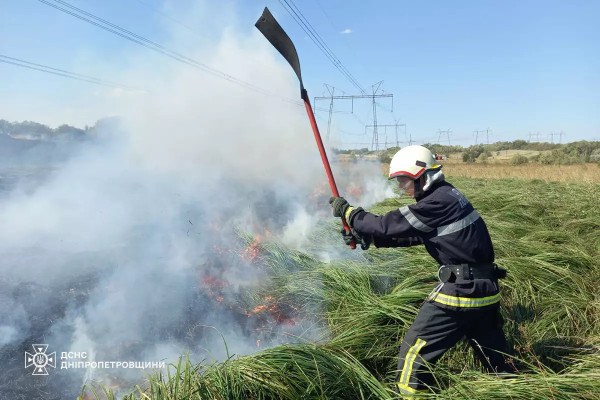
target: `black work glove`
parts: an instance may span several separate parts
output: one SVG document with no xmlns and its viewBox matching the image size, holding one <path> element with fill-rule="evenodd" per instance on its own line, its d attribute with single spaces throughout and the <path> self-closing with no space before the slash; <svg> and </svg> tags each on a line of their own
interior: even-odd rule
<svg viewBox="0 0 600 400">
<path fill-rule="evenodd" d="M 362 207 L 354 207 L 349 204 L 343 197 L 330 197 L 329 202 L 333 209 L 333 217 L 343 217 L 350 226 L 354 215 L 361 211 L 364 211 Z"/>
<path fill-rule="evenodd" d="M 343 217 L 350 226 L 351 219 L 354 213 L 363 210 L 361 207 L 356 208 L 351 206 L 343 197 L 332 197 L 328 200 L 333 209 L 333 217 Z M 351 232 L 347 232 L 344 228 L 341 232 L 343 239 L 346 245 L 350 245 L 353 239 L 358 243 L 360 243 L 362 249 L 367 250 L 371 243 L 371 236 L 366 236 L 364 237 L 358 234 L 355 230 L 351 228 Z"/>
<path fill-rule="evenodd" d="M 353 229 L 349 232 L 342 228 L 341 233 L 345 244 L 349 246 L 351 245 L 352 240 L 361 245 L 361 250 L 366 250 L 370 247 L 371 241 L 371 236 L 364 236 L 360 235 Z"/>
<path fill-rule="evenodd" d="M 333 209 L 333 216 L 336 217 L 344 217 L 345 219 L 345 214 L 350 205 L 343 197 L 330 197 L 329 202 L 331 205 Z"/>
<path fill-rule="evenodd" d="M 350 231 L 346 231 L 343 227 L 341 231 L 341 232 L 344 242 L 346 245 L 350 246 L 352 241 L 353 240 L 355 239 L 351 232 Z"/>
</svg>

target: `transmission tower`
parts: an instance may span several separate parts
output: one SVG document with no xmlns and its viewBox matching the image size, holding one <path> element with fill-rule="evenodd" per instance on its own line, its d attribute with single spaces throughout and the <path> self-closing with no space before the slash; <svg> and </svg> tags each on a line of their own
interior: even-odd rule
<svg viewBox="0 0 600 400">
<path fill-rule="evenodd" d="M 408 134 L 408 137 L 407 137 L 406 126 L 405 124 L 404 129 L 405 127 L 404 132 L 405 138 L 407 138 L 408 139 L 409 143 L 409 145 L 412 145 L 413 141 L 412 140 L 412 134 Z"/>
<path fill-rule="evenodd" d="M 475 145 L 479 144 L 478 143 L 478 139 L 480 132 L 481 134 L 485 133 L 486 135 L 486 144 L 489 144 L 489 135 L 490 129 L 488 128 L 485 130 L 476 130 L 472 132 L 475 134 Z"/>
<path fill-rule="evenodd" d="M 331 99 L 330 104 L 328 120 L 327 135 L 327 142 L 328 140 L 329 142 L 332 117 L 333 107 L 333 98 L 335 90 L 336 89 L 332 86 L 325 84 L 324 84 L 330 94 Z"/>
<path fill-rule="evenodd" d="M 450 140 L 450 135 L 451 131 L 449 128 L 448 130 L 442 131 L 443 130 L 438 130 L 438 144 L 441 144 L 440 140 L 442 136 L 442 134 L 446 134 L 447 140 L 449 146 L 451 145 Z"/>
<path fill-rule="evenodd" d="M 375 100 L 375 96 L 381 85 L 384 81 L 380 81 L 372 86 L 372 97 L 373 119 L 373 126 L 374 126 L 373 130 L 372 149 L 373 147 L 378 154 L 379 151 L 379 140 L 377 128 L 377 105 Z"/>
<path fill-rule="evenodd" d="M 351 112 L 354 113 L 354 99 L 372 99 L 373 115 L 373 125 L 377 126 L 377 106 L 376 99 L 383 98 L 390 98 L 392 103 L 392 112 L 393 110 L 393 94 L 387 93 L 376 94 L 383 81 L 381 81 L 372 86 L 372 94 L 350 95 L 334 95 L 335 87 L 326 84 L 330 96 L 314 97 L 313 108 L 313 112 L 316 113 L 317 109 L 317 102 L 320 100 L 329 100 L 329 116 L 327 136 L 327 140 L 329 140 L 330 134 L 330 126 L 332 118 L 334 100 L 351 100 Z M 375 145 L 378 151 L 378 135 L 375 127 L 372 145 L 372 149 Z"/>
<path fill-rule="evenodd" d="M 404 134 L 406 139 L 406 124 L 402 124 L 398 122 L 397 120 L 395 124 L 388 124 L 370 125 L 366 125 L 365 128 L 365 134 L 367 130 L 367 129 L 371 128 L 375 129 L 379 127 L 380 129 L 381 127 L 385 129 L 393 127 L 395 128 L 395 137 L 396 147 L 400 147 L 399 144 L 402 141 L 399 141 L 398 132 L 398 127 L 404 127 Z M 386 134 L 386 140 L 385 145 L 387 149 L 387 132 Z M 412 145 L 412 140 L 410 140 L 410 141 Z"/>
<path fill-rule="evenodd" d="M 539 142 L 539 136 L 540 136 L 539 132 L 535 133 L 531 133 L 530 131 L 529 136 L 529 142 L 532 142 L 532 140 L 535 136 L 536 139 L 535 142 Z"/>
<path fill-rule="evenodd" d="M 557 136 L 559 137 L 559 143 L 562 143 L 562 137 L 564 134 L 564 132 L 560 131 L 562 132 L 556 133 L 552 132 L 549 134 L 551 138 L 551 143 L 554 143 L 554 137 Z"/>
</svg>

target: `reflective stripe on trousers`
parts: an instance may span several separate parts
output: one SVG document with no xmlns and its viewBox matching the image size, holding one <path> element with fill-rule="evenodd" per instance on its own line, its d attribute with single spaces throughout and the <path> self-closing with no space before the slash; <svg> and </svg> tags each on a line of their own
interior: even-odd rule
<svg viewBox="0 0 600 400">
<path fill-rule="evenodd" d="M 419 338 L 418 338 L 414 345 L 409 349 L 406 356 L 398 384 L 398 387 L 401 393 L 407 393 L 412 394 L 417 393 L 417 390 L 409 387 L 409 382 L 412 372 L 415 361 L 420 351 L 427 342 Z"/>
<path fill-rule="evenodd" d="M 483 307 L 491 305 L 500 302 L 500 293 L 491 296 L 478 298 L 458 297 L 447 295 L 439 292 L 434 294 L 429 295 L 427 299 L 442 304 L 449 306 L 470 308 Z"/>
</svg>

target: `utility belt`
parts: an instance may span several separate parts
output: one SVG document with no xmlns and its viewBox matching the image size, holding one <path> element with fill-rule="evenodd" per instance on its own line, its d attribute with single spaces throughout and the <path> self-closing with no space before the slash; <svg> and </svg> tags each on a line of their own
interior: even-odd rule
<svg viewBox="0 0 600 400">
<path fill-rule="evenodd" d="M 471 264 L 447 265 L 440 266 L 438 273 L 438 277 L 442 283 L 451 282 L 449 283 L 455 282 L 457 278 L 462 278 L 463 280 L 484 279 L 501 279 L 505 278 L 507 274 L 507 270 L 499 267 L 494 263 L 473 263 Z"/>
</svg>

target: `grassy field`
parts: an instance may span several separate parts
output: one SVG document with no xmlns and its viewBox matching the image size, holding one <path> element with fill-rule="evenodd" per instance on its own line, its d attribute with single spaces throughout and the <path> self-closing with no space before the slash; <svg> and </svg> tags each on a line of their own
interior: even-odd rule
<svg viewBox="0 0 600 400">
<path fill-rule="evenodd" d="M 595 163 L 567 165 L 548 165 L 536 163 L 531 163 L 519 165 L 510 165 L 506 162 L 498 163 L 466 163 L 460 162 L 456 159 L 449 159 L 444 162 L 444 170 L 447 175 L 460 177 L 497 179 L 504 178 L 541 179 L 547 181 L 567 182 L 574 183 L 582 182 L 589 183 L 600 183 L 600 167 Z"/>
<path fill-rule="evenodd" d="M 471 350 L 464 343 L 449 351 L 434 368 L 438 381 L 428 398 L 451 399 L 600 399 L 600 186 L 597 178 L 590 183 L 577 184 L 563 171 L 560 179 L 548 170 L 537 169 L 536 179 L 524 179 L 532 176 L 508 166 L 474 165 L 463 166 L 448 164 L 445 169 L 450 181 L 465 193 L 486 221 L 495 244 L 497 263 L 509 271 L 508 278 L 502 281 L 502 308 L 506 333 L 520 361 L 520 373 L 510 379 L 500 379 L 483 373 L 480 365 L 473 361 Z M 398 249 L 372 249 L 365 253 L 368 262 L 339 262 L 324 264 L 310 256 L 287 248 L 275 242 L 261 243 L 260 258 L 273 278 L 257 297 L 269 294 L 279 303 L 299 307 L 297 318 L 307 315 L 317 316 L 320 325 L 328 327 L 328 337 L 319 342 L 283 345 L 241 357 L 233 356 L 224 362 L 193 365 L 184 356 L 163 374 L 155 373 L 131 392 L 126 399 L 397 399 L 392 390 L 399 341 L 411 323 L 423 299 L 433 286 L 437 266 L 422 248 Z M 111 390 L 96 385 L 84 387 L 80 398 L 114 398 Z M 412 201 L 404 198 L 390 198 L 370 210 L 380 214 Z M 315 237 L 335 234 L 337 225 L 325 221 Z M 594 165 L 588 167 L 600 175 L 600 170 Z"/>
<path fill-rule="evenodd" d="M 498 151 L 490 152 L 490 157 L 488 158 L 488 162 L 506 162 L 515 155 L 521 155 L 527 157 L 533 157 L 543 152 L 535 150 L 502 150 Z M 458 152 L 449 154 L 448 160 L 452 162 L 462 162 L 462 153 Z"/>
</svg>

